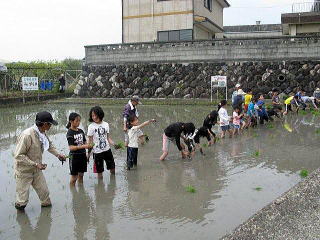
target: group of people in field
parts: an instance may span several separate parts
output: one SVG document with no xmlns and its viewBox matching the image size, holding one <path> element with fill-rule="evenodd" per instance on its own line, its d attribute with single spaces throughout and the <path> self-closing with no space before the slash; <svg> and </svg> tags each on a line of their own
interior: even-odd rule
<svg viewBox="0 0 320 240">
<path fill-rule="evenodd" d="M 236 84 L 235 89 L 232 95 L 232 114 L 228 114 L 228 103 L 225 99 L 220 102 L 217 109 L 210 112 L 205 118 L 201 127 L 196 129 L 194 124 L 190 122 L 188 123 L 179 122 L 171 124 L 164 130 L 163 137 L 163 153 L 159 160 L 164 160 L 168 154 L 168 147 L 171 142 L 175 144 L 181 153 L 182 158 L 193 156 L 198 148 L 200 153 L 204 155 L 200 142 L 200 138 L 206 138 L 209 146 L 215 143 L 217 139 L 217 135 L 213 132 L 212 128 L 215 124 L 219 124 L 221 131 L 220 137 L 224 138 L 228 132 L 230 138 L 240 134 L 245 129 L 251 127 L 255 127 L 259 124 L 263 124 L 266 122 L 273 121 L 274 117 L 281 118 L 294 110 L 297 112 L 301 109 L 304 110 L 308 107 L 318 110 L 318 106 L 320 102 L 320 88 L 315 89 L 313 96 L 306 96 L 304 92 L 299 89 L 295 94 L 291 94 L 282 102 L 279 96 L 279 89 L 273 88 L 271 94 L 271 104 L 270 109 L 266 107 L 264 94 L 253 94 L 252 89 L 248 89 L 245 93 L 241 88 L 241 84 Z M 180 142 L 183 140 L 184 144 Z"/>
<path fill-rule="evenodd" d="M 45 133 L 53 126 L 58 124 L 49 112 L 44 111 L 37 113 L 34 125 L 23 131 L 18 138 L 14 155 L 15 160 L 16 198 L 15 207 L 19 210 L 24 210 L 28 202 L 30 185 L 34 188 L 40 199 L 42 207 L 51 207 L 49 192 L 42 170 L 46 169 L 47 165 L 42 162 L 42 153 L 47 150 L 58 158 L 63 163 L 69 157 L 70 185 L 74 186 L 77 181 L 81 185 L 91 155 L 94 161 L 93 170 L 99 179 L 103 178 L 105 164 L 111 175 L 115 175 L 115 163 L 111 147 L 120 148 L 112 139 L 110 135 L 110 125 L 104 121 L 104 110 L 99 106 L 90 108 L 89 117 L 90 124 L 87 130 L 87 134 L 80 128 L 81 116 L 75 112 L 71 113 L 68 118 L 66 139 L 70 150 L 69 156 L 65 156 L 57 151 Z M 193 157 L 197 150 L 204 155 L 200 142 L 200 138 L 206 138 L 209 146 L 214 144 L 218 138 L 212 129 L 214 125 L 219 124 L 221 128 L 221 138 L 225 137 L 227 133 L 232 137 L 240 134 L 244 129 L 257 126 L 258 123 L 263 124 L 267 121 L 272 121 L 274 116 L 279 118 L 294 110 L 305 109 L 308 105 L 317 110 L 320 99 L 320 89 L 317 88 L 312 97 L 305 96 L 304 91 L 298 91 L 284 100 L 284 107 L 281 101 L 276 88 L 272 90 L 272 105 L 271 109 L 266 108 L 263 94 L 253 95 L 252 90 L 248 88 L 246 94 L 238 83 L 232 97 L 232 116 L 228 112 L 228 104 L 225 99 L 220 102 L 217 109 L 206 115 L 202 126 L 197 129 L 192 121 L 187 123 L 181 122 L 172 123 L 164 129 L 162 136 L 162 154 L 159 160 L 164 161 L 168 155 L 170 144 L 176 145 L 181 154 L 182 158 Z M 140 102 L 139 96 L 133 96 L 125 107 L 123 113 L 124 146 L 127 150 L 127 156 L 126 167 L 128 171 L 137 167 L 139 145 L 148 137 L 142 133 L 142 128 L 157 121 L 153 119 L 140 123 L 137 106 Z"/>
</svg>

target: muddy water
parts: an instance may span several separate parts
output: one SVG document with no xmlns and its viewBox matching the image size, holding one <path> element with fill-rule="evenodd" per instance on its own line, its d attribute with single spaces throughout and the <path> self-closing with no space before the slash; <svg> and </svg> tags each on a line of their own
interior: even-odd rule
<svg viewBox="0 0 320 240">
<path fill-rule="evenodd" d="M 144 132 L 150 136 L 150 142 L 140 148 L 139 152 L 138 169 L 129 172 L 125 170 L 125 151 L 113 150 L 116 161 L 116 177 L 110 177 L 109 173 L 105 172 L 103 181 L 98 181 L 93 173 L 91 162 L 84 180 L 84 185 L 71 190 L 68 185 L 69 177 L 68 164 L 63 165 L 51 155 L 45 152 L 44 158 L 49 167 L 44 172 L 49 188 L 53 205 L 52 209 L 42 209 L 33 189 L 30 193 L 30 201 L 24 213 L 17 212 L 14 207 L 15 193 L 15 183 L 13 175 L 13 154 L 16 136 L 24 129 L 32 125 L 37 111 L 48 110 L 57 118 L 60 124 L 50 130 L 51 139 L 61 152 L 68 154 L 64 127 L 68 114 L 72 111 L 78 111 L 83 117 L 81 128 L 86 130 L 88 125 L 87 116 L 90 107 L 81 105 L 42 105 L 5 109 L 0 109 L 0 232 L 0 239 L 157 239 L 218 239 L 243 222 L 260 209 L 300 181 L 299 170 L 304 169 L 311 171 L 320 166 L 319 157 L 320 151 L 318 147 L 320 136 L 315 130 L 320 127 L 320 118 L 312 115 L 288 116 L 285 129 L 283 122 L 275 121 L 270 128 L 266 126 L 248 130 L 241 136 L 231 139 L 223 139 L 214 146 L 205 148 L 206 156 L 197 156 L 193 159 L 181 160 L 176 148 L 172 148 L 168 160 L 162 163 L 158 161 L 162 149 L 161 135 L 164 128 L 169 124 L 176 121 L 194 121 L 199 127 L 205 115 L 212 109 L 208 107 L 160 106 L 162 107 L 140 106 L 141 120 L 156 118 L 159 122 L 145 128 Z M 117 142 L 123 139 L 121 128 L 121 106 L 104 107 L 106 119 L 110 124 L 112 138 Z M 186 192 L 187 185 L 195 186 L 196 193 Z"/>
</svg>

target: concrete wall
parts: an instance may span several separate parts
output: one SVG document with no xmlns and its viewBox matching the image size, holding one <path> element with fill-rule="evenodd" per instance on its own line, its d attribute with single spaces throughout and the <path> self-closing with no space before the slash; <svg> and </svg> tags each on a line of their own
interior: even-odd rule
<svg viewBox="0 0 320 240">
<path fill-rule="evenodd" d="M 123 43 L 146 42 L 150 42 L 157 41 L 157 32 L 160 31 L 185 29 L 193 29 L 193 5 L 192 0 L 185 0 L 163 1 L 158 2 L 157 0 L 123 0 Z"/>
<path fill-rule="evenodd" d="M 201 25 L 195 24 L 194 27 L 194 38 L 198 40 L 206 40 L 210 39 L 211 40 L 213 36 L 213 34 L 212 33 L 207 31 L 205 28 L 201 27 Z"/>
<path fill-rule="evenodd" d="M 273 37 L 282 36 L 282 32 L 237 32 L 225 32 L 223 35 L 227 38 L 256 38 L 261 37 L 259 38 L 269 37 Z"/>
<path fill-rule="evenodd" d="M 212 62 L 237 61 L 248 61 L 287 60 L 297 60 L 320 59 L 320 37 L 283 37 L 259 39 L 231 39 L 204 41 L 196 41 L 161 43 L 120 44 L 87 46 L 85 48 L 86 53 L 85 59 L 86 65 L 125 64 L 167 62 L 201 62 L 205 61 Z"/>
<path fill-rule="evenodd" d="M 297 34 L 314 33 L 319 33 L 320 31 L 320 23 L 309 23 L 311 24 L 307 24 L 297 25 Z"/>
<path fill-rule="evenodd" d="M 257 25 L 244 25 L 228 26 L 224 26 L 224 36 L 227 38 L 248 38 L 267 37 L 271 37 L 282 36 L 282 34 L 283 28 L 281 24 L 263 24 L 259 25 L 255 24 Z"/>
<path fill-rule="evenodd" d="M 289 27 L 289 32 L 286 33 L 290 35 L 292 36 L 295 36 L 300 34 L 304 34 L 319 33 L 320 31 L 320 23 L 311 23 L 309 24 L 289 24 L 288 29 Z"/>
</svg>

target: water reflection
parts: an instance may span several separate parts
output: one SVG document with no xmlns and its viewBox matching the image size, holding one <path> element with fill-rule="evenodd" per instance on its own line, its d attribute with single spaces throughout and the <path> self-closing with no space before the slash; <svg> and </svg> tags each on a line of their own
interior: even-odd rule
<svg viewBox="0 0 320 240">
<path fill-rule="evenodd" d="M 195 159 L 194 163 L 188 163 L 178 162 L 173 165 L 166 162 L 162 164 L 163 168 L 151 170 L 146 173 L 141 170 L 127 172 L 128 186 L 127 204 L 132 215 L 138 218 L 148 217 L 189 222 L 200 222 L 205 220 L 205 215 L 213 211 L 213 207 L 209 207 L 211 200 L 219 196 L 213 194 L 221 190 L 224 183 L 219 178 L 219 168 L 217 162 L 212 162 L 211 168 L 207 167 L 203 159 Z M 195 187 L 197 194 L 187 193 L 186 188 L 189 184 Z M 180 199 L 184 199 L 183 203 Z"/>
<path fill-rule="evenodd" d="M 110 234 L 108 230 L 108 225 L 113 222 L 113 202 L 115 195 L 115 191 L 116 185 L 115 176 L 110 176 L 110 180 L 106 188 L 105 184 L 103 180 L 99 180 L 97 184 L 95 184 L 94 188 L 96 205 L 93 216 L 94 216 L 93 223 L 95 230 L 96 230 L 95 235 L 95 240 L 104 239 L 110 239 Z"/>
<path fill-rule="evenodd" d="M 38 219 L 35 227 L 33 229 L 33 227 L 28 216 L 28 215 L 23 212 L 17 211 L 17 214 L 16 219 L 20 227 L 20 239 L 42 239 L 44 240 L 49 238 L 50 231 L 52 222 L 51 212 L 51 208 L 42 208 Z"/>
<path fill-rule="evenodd" d="M 74 235 L 76 239 L 88 239 L 84 236 L 89 229 L 91 220 L 93 203 L 92 200 L 86 191 L 83 185 L 84 184 L 80 184 L 76 187 L 70 187 L 70 189 L 72 196 L 72 207 L 74 218 L 75 223 L 74 228 Z"/>
</svg>

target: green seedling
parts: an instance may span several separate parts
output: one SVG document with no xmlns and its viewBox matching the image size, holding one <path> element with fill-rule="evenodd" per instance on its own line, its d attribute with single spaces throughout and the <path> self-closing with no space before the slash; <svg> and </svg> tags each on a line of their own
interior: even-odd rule
<svg viewBox="0 0 320 240">
<path fill-rule="evenodd" d="M 269 124 L 268 123 L 267 128 L 272 129 L 274 128 L 274 125 L 273 124 Z"/>
<path fill-rule="evenodd" d="M 266 104 L 266 109 L 269 109 L 267 110 L 272 109 L 273 106 L 270 104 Z"/>
<path fill-rule="evenodd" d="M 196 191 L 194 187 L 190 185 L 189 184 L 186 188 L 186 191 L 191 193 L 195 193 Z"/>
<path fill-rule="evenodd" d="M 298 112 L 302 115 L 307 115 L 307 112 L 305 110 L 301 110 Z"/>
<path fill-rule="evenodd" d="M 262 189 L 262 187 L 257 187 L 255 188 L 254 189 L 254 190 L 259 191 L 263 190 Z"/>
<path fill-rule="evenodd" d="M 255 157 L 259 157 L 260 156 L 260 152 L 259 151 L 255 151 L 255 153 L 254 151 L 252 155 Z"/>
<path fill-rule="evenodd" d="M 313 110 L 312 112 L 311 110 L 312 115 L 317 116 L 319 116 L 320 114 L 320 112 L 318 111 Z"/>
<path fill-rule="evenodd" d="M 203 145 L 202 143 L 202 147 L 206 148 L 207 146 L 208 148 L 208 144 L 204 143 Z"/>
<path fill-rule="evenodd" d="M 115 149 L 119 149 L 124 150 L 125 148 L 125 146 L 123 142 L 118 142 L 118 143 L 114 145 Z"/>
<path fill-rule="evenodd" d="M 308 170 L 304 169 L 300 171 L 300 176 L 303 178 L 307 177 L 309 175 Z"/>
<path fill-rule="evenodd" d="M 315 133 L 318 134 L 320 134 L 320 128 L 316 129 Z"/>
<path fill-rule="evenodd" d="M 253 133 L 253 137 L 258 137 L 258 134 L 257 133 Z"/>
</svg>

